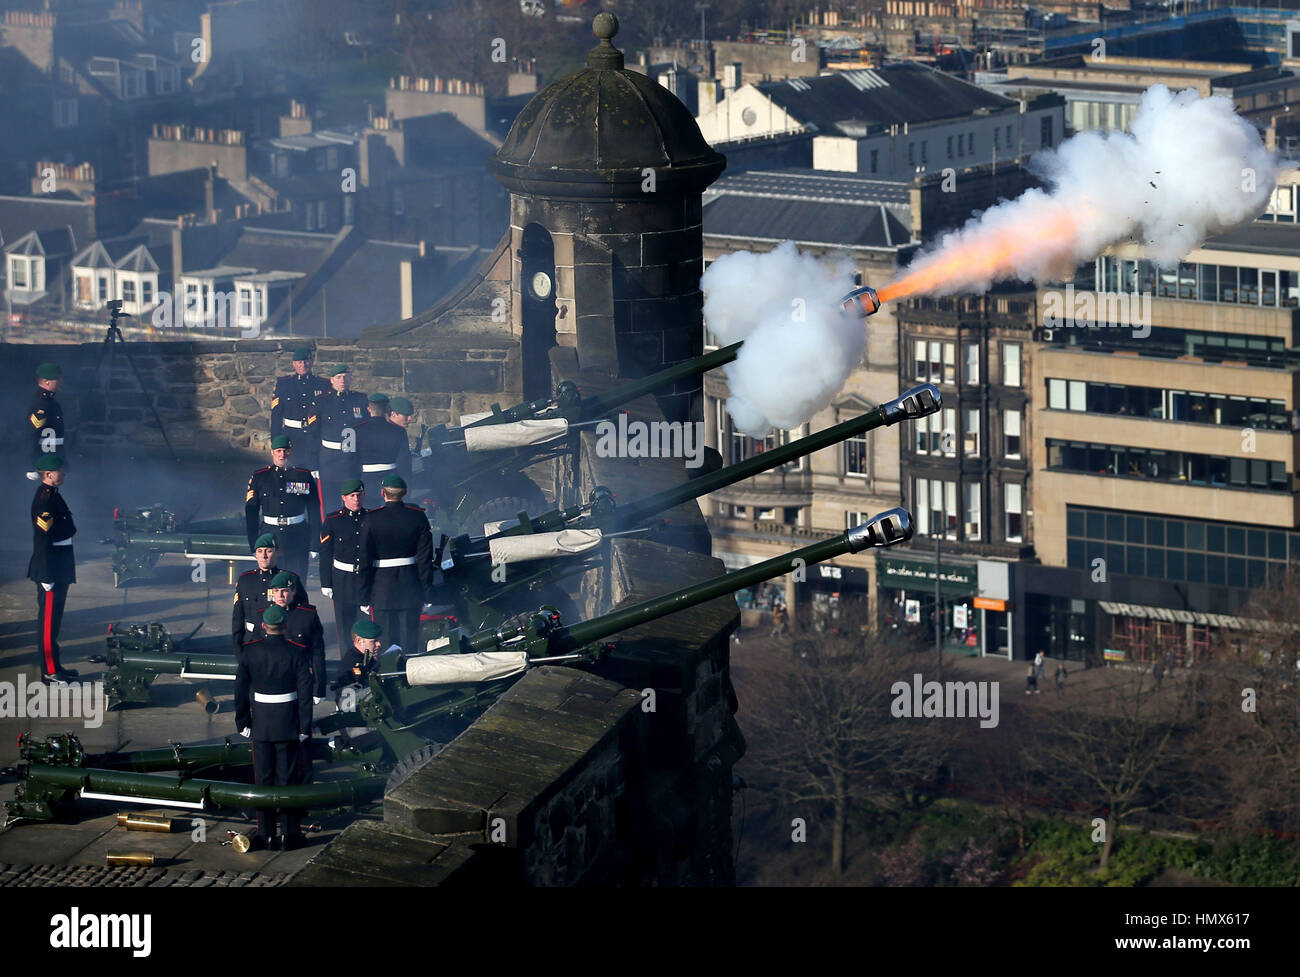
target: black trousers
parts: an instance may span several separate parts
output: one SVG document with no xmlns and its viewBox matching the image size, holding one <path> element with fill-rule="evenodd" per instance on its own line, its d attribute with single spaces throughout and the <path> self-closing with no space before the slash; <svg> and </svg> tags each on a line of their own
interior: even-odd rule
<svg viewBox="0 0 1300 977">
<path fill-rule="evenodd" d="M 303 783 L 306 763 L 305 745 L 295 741 L 253 741 L 252 752 L 255 784 L 292 785 Z M 257 833 L 268 838 L 275 834 L 277 825 L 283 823 L 282 833 L 287 836 L 300 834 L 305 810 L 257 808 Z"/>
<path fill-rule="evenodd" d="M 271 532 L 276 536 L 279 546 L 276 561 L 278 568 L 295 572 L 306 589 L 309 558 L 309 552 L 318 547 L 318 540 L 311 540 L 307 522 L 285 527 L 279 527 L 264 523 L 262 532 Z"/>
<path fill-rule="evenodd" d="M 69 584 L 56 583 L 47 593 L 38 581 L 35 585 L 37 601 L 37 625 L 38 649 L 41 660 L 42 675 L 50 675 L 61 670 L 58 639 Z"/>
<path fill-rule="evenodd" d="M 383 629 L 381 640 L 383 649 L 394 643 L 398 644 L 407 654 L 415 654 L 422 651 L 419 638 L 420 632 L 420 608 L 390 608 L 372 607 L 373 618 Z"/>
<path fill-rule="evenodd" d="M 360 615 L 359 604 L 360 583 L 358 574 L 339 570 L 335 567 L 332 572 L 334 585 L 332 602 L 333 606 L 340 660 L 353 648 L 352 629 Z"/>
</svg>

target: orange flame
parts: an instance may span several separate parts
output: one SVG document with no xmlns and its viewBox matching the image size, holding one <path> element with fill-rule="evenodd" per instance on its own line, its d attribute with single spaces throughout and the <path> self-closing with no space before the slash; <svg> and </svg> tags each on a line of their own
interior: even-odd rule
<svg viewBox="0 0 1300 977">
<path fill-rule="evenodd" d="M 1080 223 L 1074 207 L 1052 200 L 1049 205 L 1038 209 L 1025 221 L 1011 225 L 979 228 L 965 240 L 944 248 L 927 258 L 923 258 L 915 270 L 879 289 L 880 302 L 893 301 L 936 290 L 954 281 L 978 281 L 1008 277 L 1013 274 L 1020 258 L 1034 251 L 1058 252 L 1064 257 L 1071 255 Z"/>
</svg>

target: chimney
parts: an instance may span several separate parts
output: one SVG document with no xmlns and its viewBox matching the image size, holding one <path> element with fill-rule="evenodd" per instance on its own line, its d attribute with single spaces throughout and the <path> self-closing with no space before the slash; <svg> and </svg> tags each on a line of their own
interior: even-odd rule
<svg viewBox="0 0 1300 977">
<path fill-rule="evenodd" d="M 741 86 L 743 76 L 741 62 L 733 62 L 724 65 L 723 74 L 723 86 L 724 92 L 730 92 L 735 90 Z"/>
</svg>

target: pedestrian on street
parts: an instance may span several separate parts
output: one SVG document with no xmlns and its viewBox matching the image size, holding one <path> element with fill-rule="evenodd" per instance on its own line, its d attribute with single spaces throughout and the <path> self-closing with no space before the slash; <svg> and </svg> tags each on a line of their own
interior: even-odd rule
<svg viewBox="0 0 1300 977">
<path fill-rule="evenodd" d="M 1066 678 L 1068 673 L 1066 667 L 1063 662 L 1059 662 L 1055 674 L 1056 688 L 1059 695 L 1063 695 L 1065 691 Z"/>
<path fill-rule="evenodd" d="M 1034 664 L 1029 664 L 1027 672 L 1027 681 L 1026 694 L 1032 694 L 1040 692 L 1037 686 L 1037 673 Z"/>
<path fill-rule="evenodd" d="M 1036 681 L 1045 681 L 1045 657 L 1044 652 L 1040 649 L 1033 660 L 1036 672 Z"/>
</svg>

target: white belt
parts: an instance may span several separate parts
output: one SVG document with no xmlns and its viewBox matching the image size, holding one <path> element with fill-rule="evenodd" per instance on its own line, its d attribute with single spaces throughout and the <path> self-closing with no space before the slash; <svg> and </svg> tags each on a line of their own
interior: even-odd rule
<svg viewBox="0 0 1300 977">
<path fill-rule="evenodd" d="M 320 442 L 321 446 L 328 449 L 342 451 L 343 449 L 342 442 L 330 441 L 322 439 Z"/>
<path fill-rule="evenodd" d="M 272 694 L 254 693 L 254 701 L 259 702 L 273 704 L 294 702 L 298 699 L 298 694 L 296 691 L 282 694 Z"/>
<path fill-rule="evenodd" d="M 333 568 L 347 572 L 356 572 L 358 568 L 357 564 L 344 563 L 337 560 L 333 560 Z"/>
<path fill-rule="evenodd" d="M 299 524 L 307 521 L 307 515 L 305 513 L 294 516 L 287 517 L 267 516 L 263 516 L 264 522 L 271 525 L 284 526 Z"/>
<path fill-rule="evenodd" d="M 416 565 L 416 557 L 405 557 L 399 558 L 380 559 L 373 561 L 373 566 L 379 568 L 385 568 Z"/>
<path fill-rule="evenodd" d="M 375 464 L 362 466 L 362 471 L 368 473 L 395 470 L 397 466 L 394 462 L 389 464 Z"/>
<path fill-rule="evenodd" d="M 72 537 L 67 539 L 53 542 L 52 545 L 57 546 L 71 546 L 73 543 Z"/>
<path fill-rule="evenodd" d="M 304 426 L 304 421 L 298 420 L 284 419 L 282 423 L 286 426 L 301 430 Z"/>
</svg>

